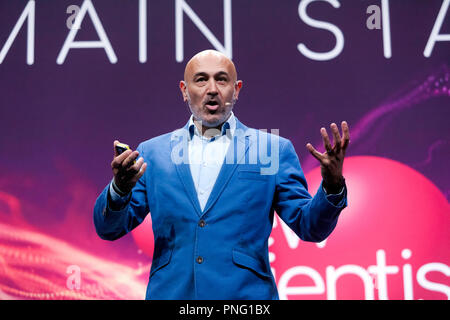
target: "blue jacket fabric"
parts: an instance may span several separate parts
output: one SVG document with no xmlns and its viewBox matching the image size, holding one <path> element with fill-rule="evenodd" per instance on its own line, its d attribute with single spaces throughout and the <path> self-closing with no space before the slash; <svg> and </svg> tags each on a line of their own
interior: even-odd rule
<svg viewBox="0 0 450 320">
<path fill-rule="evenodd" d="M 109 185 L 105 187 L 97 199 L 94 209 L 94 222 L 98 235 L 104 240 L 115 240 L 125 235 L 141 223 L 150 211 L 155 245 L 146 295 L 146 299 L 255 299 L 279 299 L 277 289 L 270 267 L 268 255 L 268 239 L 271 232 L 275 212 L 302 240 L 320 242 L 327 238 L 335 227 L 341 210 L 347 206 L 346 187 L 339 203 L 334 204 L 328 200 L 321 184 L 313 198 L 308 192 L 306 180 L 292 143 L 287 139 L 258 130 L 248 128 L 237 119 L 235 136 L 227 154 L 233 161 L 224 162 L 203 212 L 200 207 L 190 171 L 186 149 L 189 132 L 188 126 L 148 140 L 140 144 L 137 149 L 148 165 L 145 173 L 133 188 L 129 201 L 120 207 L 114 207 L 109 194 Z M 268 164 L 267 160 L 258 156 L 256 161 L 251 161 L 254 154 L 263 154 L 262 150 L 272 156 L 273 164 Z M 269 165 L 278 170 L 271 174 L 260 174 Z"/>
</svg>

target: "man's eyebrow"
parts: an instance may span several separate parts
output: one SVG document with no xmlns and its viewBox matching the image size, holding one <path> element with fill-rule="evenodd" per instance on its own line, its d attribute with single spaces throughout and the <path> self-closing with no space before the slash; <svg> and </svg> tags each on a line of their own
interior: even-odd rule
<svg viewBox="0 0 450 320">
<path fill-rule="evenodd" d="M 223 71 L 220 71 L 214 75 L 217 76 L 225 75 L 229 77 L 229 74 L 227 72 Z"/>
<path fill-rule="evenodd" d="M 210 75 L 205 72 L 198 72 L 196 73 L 195 73 L 193 77 L 195 78 L 199 76 L 203 76 L 207 77 Z M 223 75 L 225 75 L 229 77 L 229 74 L 225 71 L 221 71 L 217 72 L 214 76 L 215 77 Z"/>
<path fill-rule="evenodd" d="M 199 73 L 195 73 L 193 77 L 196 78 L 194 77 L 202 76 L 206 76 L 207 78 L 208 74 L 204 72 L 197 72 Z"/>
</svg>

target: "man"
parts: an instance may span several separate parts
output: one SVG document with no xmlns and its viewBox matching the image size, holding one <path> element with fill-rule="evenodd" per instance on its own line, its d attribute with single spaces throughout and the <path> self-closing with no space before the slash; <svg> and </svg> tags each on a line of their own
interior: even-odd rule
<svg viewBox="0 0 450 320">
<path fill-rule="evenodd" d="M 346 123 L 342 121 L 342 139 L 335 123 L 330 126 L 335 140 L 333 147 L 324 127 L 320 130 L 327 152 L 320 153 L 307 143 L 307 148 L 320 163 L 323 181 L 314 198 L 307 192 L 306 181 L 292 143 L 287 139 L 259 130 L 248 128 L 235 117 L 232 111 L 243 84 L 237 77 L 236 69 L 232 61 L 218 51 L 208 50 L 195 55 L 186 65 L 184 80 L 180 82 L 180 90 L 192 113 L 186 127 L 141 143 L 135 151 L 128 150 L 119 155 L 116 151 L 111 164 L 114 178 L 97 199 L 94 210 L 94 220 L 97 232 L 102 239 L 113 240 L 119 238 L 140 224 L 150 210 L 155 242 L 153 258 L 146 295 L 146 299 L 278 299 L 278 294 L 268 259 L 268 239 L 271 232 L 275 211 L 302 240 L 320 242 L 334 230 L 340 212 L 346 205 L 346 190 L 342 169 L 345 151 L 349 142 L 349 130 Z"/>
</svg>

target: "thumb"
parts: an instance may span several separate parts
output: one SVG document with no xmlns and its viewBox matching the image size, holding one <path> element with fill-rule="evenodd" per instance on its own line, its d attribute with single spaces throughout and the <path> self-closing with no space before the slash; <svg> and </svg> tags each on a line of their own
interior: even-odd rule
<svg viewBox="0 0 450 320">
<path fill-rule="evenodd" d="M 117 157 L 119 155 L 116 149 L 117 144 L 121 143 L 117 140 L 114 140 L 113 144 L 114 146 L 114 157 Z"/>
</svg>

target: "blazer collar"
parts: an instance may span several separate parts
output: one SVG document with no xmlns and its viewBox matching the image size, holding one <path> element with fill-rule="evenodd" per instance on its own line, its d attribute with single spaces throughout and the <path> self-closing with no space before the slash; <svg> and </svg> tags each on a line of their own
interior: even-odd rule
<svg viewBox="0 0 450 320">
<path fill-rule="evenodd" d="M 236 117 L 235 117 L 233 112 L 231 110 L 231 114 L 228 119 L 221 127 L 221 136 L 226 135 L 227 135 L 227 137 L 231 139 L 235 132 L 236 126 Z M 196 135 L 200 137 L 201 138 L 205 139 L 207 138 L 203 138 L 198 129 L 195 125 L 193 119 L 193 115 L 190 116 L 188 123 L 189 139 L 192 140 L 193 136 Z M 217 136 L 214 137 L 210 140 L 214 140 Z"/>
</svg>

